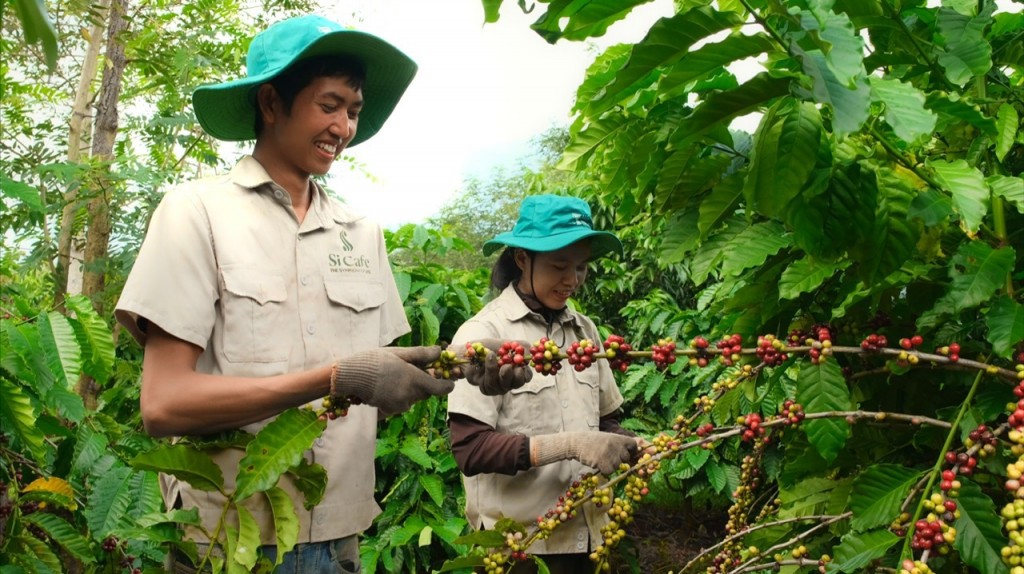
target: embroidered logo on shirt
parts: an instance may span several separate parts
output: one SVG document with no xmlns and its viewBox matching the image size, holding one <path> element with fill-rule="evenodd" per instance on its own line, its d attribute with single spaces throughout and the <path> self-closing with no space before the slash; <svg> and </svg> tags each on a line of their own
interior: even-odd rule
<svg viewBox="0 0 1024 574">
<path fill-rule="evenodd" d="M 342 230 L 339 235 L 344 253 L 328 253 L 328 260 L 329 268 L 331 273 L 353 273 L 372 274 L 371 261 L 369 257 L 363 254 L 348 254 L 354 250 L 354 246 L 347 238 L 347 232 Z"/>
<path fill-rule="evenodd" d="M 348 241 L 347 237 L 347 233 L 345 230 L 341 230 L 339 234 L 343 246 L 343 250 L 347 252 L 351 251 L 355 248 L 352 243 Z"/>
</svg>

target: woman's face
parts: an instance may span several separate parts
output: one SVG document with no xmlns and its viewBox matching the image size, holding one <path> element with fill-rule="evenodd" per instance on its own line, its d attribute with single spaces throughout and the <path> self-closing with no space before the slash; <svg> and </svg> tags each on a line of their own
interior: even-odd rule
<svg viewBox="0 0 1024 574">
<path fill-rule="evenodd" d="M 556 310 L 564 308 L 568 300 L 583 283 L 587 274 L 587 266 L 591 253 L 590 241 L 582 240 L 556 251 L 535 253 L 531 265 L 531 258 L 524 250 L 516 250 L 515 261 L 522 273 L 518 286 L 521 292 L 534 295 L 545 307 Z"/>
</svg>

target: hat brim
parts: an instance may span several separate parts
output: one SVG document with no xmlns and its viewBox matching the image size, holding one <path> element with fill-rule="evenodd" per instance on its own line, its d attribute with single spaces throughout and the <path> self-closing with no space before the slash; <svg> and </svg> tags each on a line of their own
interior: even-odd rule
<svg viewBox="0 0 1024 574">
<path fill-rule="evenodd" d="M 484 243 L 483 248 L 484 255 L 489 255 L 504 247 L 513 247 L 538 252 L 556 251 L 584 239 L 591 239 L 591 261 L 612 252 L 622 255 L 623 251 L 621 242 L 613 233 L 588 229 L 580 229 L 556 235 L 541 237 L 525 237 L 517 236 L 512 232 L 505 232 Z"/>
<path fill-rule="evenodd" d="M 370 138 L 380 130 L 395 108 L 417 72 L 417 66 L 414 61 L 392 45 L 373 35 L 355 30 L 341 30 L 324 35 L 299 53 L 285 66 L 278 70 L 223 83 L 201 86 L 193 92 L 193 109 L 200 124 L 206 132 L 218 139 L 228 141 L 255 140 L 255 99 L 252 95 L 254 88 L 270 80 L 298 61 L 320 55 L 341 55 L 353 57 L 362 63 L 367 71 L 362 91 L 366 103 L 360 114 L 356 135 L 347 147 L 352 147 Z"/>
</svg>

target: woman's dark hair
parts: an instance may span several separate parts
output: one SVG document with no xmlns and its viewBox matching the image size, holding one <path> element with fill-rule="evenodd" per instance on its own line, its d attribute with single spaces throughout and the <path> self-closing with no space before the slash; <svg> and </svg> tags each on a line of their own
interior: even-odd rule
<svg viewBox="0 0 1024 574">
<path fill-rule="evenodd" d="M 502 290 L 511 284 L 518 281 L 522 274 L 522 270 L 517 265 L 514 258 L 514 253 L 517 248 L 511 247 L 506 247 L 499 257 L 492 268 L 490 283 L 492 288 L 498 291 Z M 527 250 L 523 250 L 532 260 L 534 252 Z"/>
<path fill-rule="evenodd" d="M 322 55 L 301 60 L 267 82 L 272 86 L 283 102 L 285 113 L 290 114 L 296 97 L 301 91 L 312 83 L 314 79 L 322 77 L 347 77 L 349 87 L 361 90 L 365 81 L 366 73 L 364 65 L 355 59 L 330 55 Z M 262 115 L 255 100 L 259 85 L 249 95 L 254 100 L 255 115 L 255 131 L 257 138 L 263 130 Z"/>
</svg>

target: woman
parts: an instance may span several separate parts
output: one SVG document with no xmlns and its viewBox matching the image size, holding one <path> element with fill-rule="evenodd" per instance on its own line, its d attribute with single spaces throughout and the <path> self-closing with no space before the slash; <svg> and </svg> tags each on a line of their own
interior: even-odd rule
<svg viewBox="0 0 1024 574">
<path fill-rule="evenodd" d="M 618 425 L 618 410 L 623 400 L 606 361 L 600 360 L 582 372 L 562 367 L 554 375 L 536 374 L 529 382 L 502 395 L 488 396 L 475 386 L 459 385 L 449 397 L 449 420 L 453 453 L 463 475 L 467 496 L 467 516 L 474 529 L 492 528 L 501 517 L 529 523 L 553 507 L 576 477 L 595 470 L 607 475 L 636 456 L 640 440 Z M 486 256 L 505 246 L 492 272 L 491 283 L 501 293 L 459 329 L 452 348 L 464 348 L 466 343 L 496 339 L 536 342 L 545 337 L 565 350 L 572 342 L 587 339 L 600 346 L 600 337 L 593 321 L 566 306 L 586 278 L 588 262 L 613 251 L 621 253 L 621 242 L 611 233 L 593 230 L 590 208 L 582 199 L 542 194 L 524 199 L 514 230 L 500 234 L 483 246 Z M 543 558 L 552 573 L 575 573 L 593 569 L 587 555 L 603 542 L 599 530 L 608 520 L 604 510 L 587 504 L 576 517 L 558 526 L 548 539 L 536 542 L 527 551 Z M 536 572 L 534 561 L 518 562 L 513 572 Z"/>
</svg>

